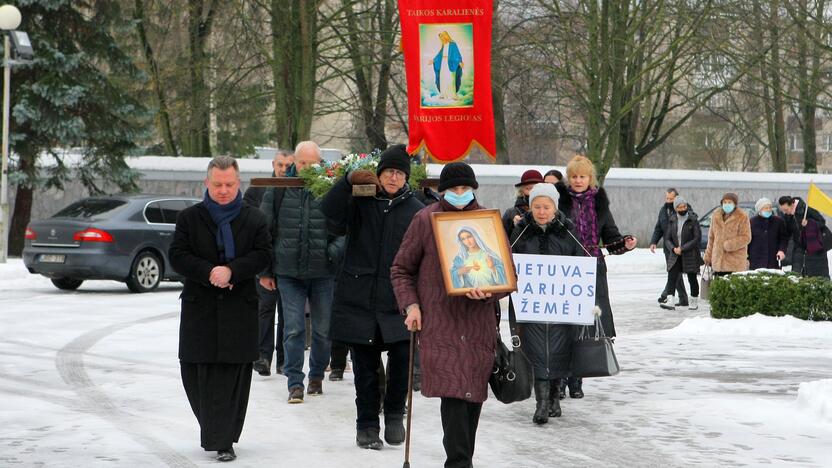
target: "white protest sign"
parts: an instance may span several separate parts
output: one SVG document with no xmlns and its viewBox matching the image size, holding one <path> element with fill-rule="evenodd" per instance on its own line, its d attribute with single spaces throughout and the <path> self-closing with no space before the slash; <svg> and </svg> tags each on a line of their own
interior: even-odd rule
<svg viewBox="0 0 832 468">
<path fill-rule="evenodd" d="M 596 289 L 597 258 L 590 257 L 517 254 L 512 254 L 518 277 L 517 290 L 511 297 L 518 322 L 541 322 L 588 325 L 594 324 L 593 310 L 595 305 Z"/>
</svg>

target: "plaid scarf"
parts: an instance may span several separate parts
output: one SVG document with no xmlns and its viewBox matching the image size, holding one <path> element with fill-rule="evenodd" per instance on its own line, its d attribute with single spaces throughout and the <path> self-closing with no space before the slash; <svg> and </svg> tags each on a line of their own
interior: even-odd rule
<svg viewBox="0 0 832 468">
<path fill-rule="evenodd" d="M 598 188 L 590 188 L 584 192 L 580 193 L 574 192 L 571 188 L 569 191 L 574 203 L 572 217 L 575 222 L 579 239 L 592 256 L 597 257 L 601 257 L 601 251 L 599 245 L 599 234 L 597 224 L 597 214 L 595 208 L 595 197 L 598 192 Z"/>
</svg>

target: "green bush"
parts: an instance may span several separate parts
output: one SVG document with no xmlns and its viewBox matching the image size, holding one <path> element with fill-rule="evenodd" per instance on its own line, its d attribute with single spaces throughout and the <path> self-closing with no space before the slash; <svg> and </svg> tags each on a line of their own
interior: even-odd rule
<svg viewBox="0 0 832 468">
<path fill-rule="evenodd" d="M 804 278 L 793 274 L 779 275 L 762 273 L 750 275 L 732 275 L 713 279 L 710 286 L 709 297 L 712 318 L 739 318 L 758 313 L 770 316 L 778 316 L 791 315 L 801 319 L 818 321 L 832 320 L 832 282 L 822 278 Z"/>
</svg>

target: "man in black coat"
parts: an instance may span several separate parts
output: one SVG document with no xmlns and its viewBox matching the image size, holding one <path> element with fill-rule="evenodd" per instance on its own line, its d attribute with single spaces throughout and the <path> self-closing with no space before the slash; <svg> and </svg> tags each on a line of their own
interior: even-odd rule
<svg viewBox="0 0 832 468">
<path fill-rule="evenodd" d="M 352 172 L 337 182 L 324 198 L 321 209 L 337 231 L 347 231 L 347 245 L 343 267 L 337 279 L 332 317 L 331 334 L 333 339 L 349 344 L 352 350 L 355 379 L 357 416 L 357 445 L 362 448 L 381 449 L 379 413 L 380 406 L 379 371 L 382 351 L 388 351 L 388 383 L 384 398 L 385 439 L 389 444 L 398 445 L 404 441 L 403 417 L 408 380 L 409 334 L 397 305 L 390 279 L 390 267 L 413 217 L 424 205 L 416 199 L 407 184 L 410 172 L 410 158 L 403 145 L 394 145 L 383 152 L 376 172 L 361 170 Z M 352 197 L 352 185 L 372 184 L 379 188 L 375 197 Z"/>
<path fill-rule="evenodd" d="M 806 202 L 799 197 L 781 196 L 779 200 L 780 208 L 783 213 L 787 231 L 794 243 L 792 259 L 792 271 L 802 275 L 829 278 L 830 276 L 827 254 L 821 244 L 819 250 L 810 246 L 808 241 L 811 236 L 811 224 L 815 224 L 816 238 L 826 226 L 826 222 L 823 216 L 816 210 L 807 206 Z M 821 241 L 818 237 L 815 241 Z"/>
<path fill-rule="evenodd" d="M 266 289 L 257 282 L 258 295 L 259 341 L 260 355 L 258 360 L 254 362 L 254 370 L 263 376 L 270 376 L 272 356 L 275 355 L 275 363 L 276 373 L 282 373 L 284 353 L 283 348 L 283 311 L 278 289 L 270 290 Z M 285 150 L 278 150 L 272 162 L 274 177 L 285 177 L 287 169 L 294 163 L 294 156 L 292 152 Z M 245 204 L 259 209 L 265 192 L 271 188 L 267 187 L 257 187 L 251 186 L 245 192 L 243 198 Z M 275 338 L 275 312 L 277 308 L 277 335 Z"/>
<path fill-rule="evenodd" d="M 251 381 L 252 363 L 258 356 L 258 332 L 256 274 L 268 266 L 271 256 L 271 239 L 264 215 L 258 210 L 243 203 L 237 162 L 229 156 L 215 157 L 209 164 L 204 201 L 184 210 L 178 215 L 174 238 L 169 250 L 169 258 L 174 269 L 186 278 L 181 297 L 181 318 L 179 336 L 179 358 L 184 388 L 201 430 L 201 446 L 207 451 L 217 451 L 218 461 L 230 461 L 236 458 L 232 445 L 239 440 L 245 418 Z"/>
<path fill-rule="evenodd" d="M 659 242 L 668 235 L 668 225 L 671 217 L 675 214 L 674 209 L 674 200 L 678 195 L 678 191 L 674 188 L 667 188 L 665 203 L 660 209 L 651 239 L 650 244 L 650 250 L 654 253 Z M 686 290 L 681 276 L 680 275 L 675 286 L 675 291 L 678 292 L 679 306 L 688 306 L 688 299 Z M 659 304 L 666 305 L 668 294 L 673 295 L 674 291 L 668 291 L 666 287 L 659 298 Z M 663 251 L 667 261 L 671 253 L 667 248 L 665 242 L 662 242 Z M 668 279 L 670 279 L 670 272 L 668 272 Z M 674 306 L 672 303 L 668 305 Z"/>
</svg>

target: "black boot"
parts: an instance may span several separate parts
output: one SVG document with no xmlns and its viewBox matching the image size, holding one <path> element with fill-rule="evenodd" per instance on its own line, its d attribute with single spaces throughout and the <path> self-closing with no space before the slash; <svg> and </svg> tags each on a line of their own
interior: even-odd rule
<svg viewBox="0 0 832 468">
<path fill-rule="evenodd" d="M 549 413 L 548 413 L 550 386 L 549 380 L 534 380 L 534 390 L 537 406 L 533 418 L 533 422 L 537 424 L 544 424 L 548 422 Z"/>
<path fill-rule="evenodd" d="M 384 440 L 391 445 L 399 445 L 403 443 L 405 439 L 405 428 L 403 422 L 404 415 L 400 413 L 398 414 L 385 414 L 384 417 L 385 424 L 384 433 Z"/>
<path fill-rule="evenodd" d="M 561 400 L 565 399 L 566 395 L 567 381 L 567 379 L 563 378 L 565 379 L 558 379 L 559 384 L 558 395 L 559 399 Z"/>
<path fill-rule="evenodd" d="M 576 399 L 580 399 L 584 397 L 584 393 L 582 390 L 582 378 L 569 377 L 568 381 L 569 393 L 570 398 Z"/>
<path fill-rule="evenodd" d="M 379 450 L 384 446 L 379 436 L 379 429 L 375 428 L 369 428 L 367 429 L 360 429 L 357 431 L 356 442 L 359 447 L 364 449 Z"/>
<path fill-rule="evenodd" d="M 548 417 L 560 417 L 562 414 L 560 403 L 561 379 L 555 379 L 550 381 L 549 405 L 548 410 Z"/>
<path fill-rule="evenodd" d="M 266 358 L 262 357 L 253 363 L 253 370 L 257 372 L 260 376 L 271 376 L 270 367 L 270 362 Z"/>
<path fill-rule="evenodd" d="M 236 454 L 233 447 L 225 450 L 219 450 L 216 457 L 217 461 L 222 462 L 228 462 L 236 460 Z"/>
</svg>

